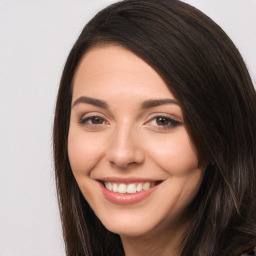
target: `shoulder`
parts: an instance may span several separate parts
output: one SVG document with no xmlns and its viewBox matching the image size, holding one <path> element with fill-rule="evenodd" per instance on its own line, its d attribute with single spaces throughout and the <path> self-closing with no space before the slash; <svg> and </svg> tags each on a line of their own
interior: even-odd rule
<svg viewBox="0 0 256 256">
<path fill-rule="evenodd" d="M 252 248 L 246 251 L 239 255 L 240 256 L 251 256 L 256 255 L 256 247 Z"/>
</svg>

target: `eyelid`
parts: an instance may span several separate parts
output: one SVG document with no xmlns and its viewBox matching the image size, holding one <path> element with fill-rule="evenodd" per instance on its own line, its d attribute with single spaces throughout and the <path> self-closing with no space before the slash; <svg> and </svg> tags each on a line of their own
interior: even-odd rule
<svg viewBox="0 0 256 256">
<path fill-rule="evenodd" d="M 155 112 L 157 113 L 152 113 L 147 117 L 147 121 L 144 123 L 146 123 L 152 120 L 157 117 L 164 117 L 178 122 L 183 124 L 183 121 L 179 120 L 182 118 L 179 118 L 172 114 L 165 113 L 159 112 Z"/>
<path fill-rule="evenodd" d="M 84 112 L 79 116 L 81 116 L 80 119 L 83 119 L 87 117 L 92 117 L 96 116 L 101 117 L 105 119 L 108 119 L 108 117 L 106 117 L 106 115 L 100 112 L 94 111 L 90 111 L 88 112 Z"/>
<path fill-rule="evenodd" d="M 173 117 L 174 116 L 169 114 L 163 113 L 154 113 L 154 115 L 150 115 L 148 119 L 144 124 L 145 125 L 150 129 L 157 132 L 165 132 L 170 131 L 183 124 L 183 122 L 177 120 L 177 118 Z M 157 118 L 162 118 L 167 120 L 167 124 L 157 124 Z"/>
</svg>

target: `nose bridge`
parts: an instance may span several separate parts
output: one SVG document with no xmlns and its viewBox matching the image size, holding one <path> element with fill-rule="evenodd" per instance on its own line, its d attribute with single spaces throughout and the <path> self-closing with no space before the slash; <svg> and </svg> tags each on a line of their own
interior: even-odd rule
<svg viewBox="0 0 256 256">
<path fill-rule="evenodd" d="M 139 140 L 138 131 L 136 125 L 128 122 L 124 121 L 118 125 L 112 135 L 111 141 L 108 150 L 108 160 L 115 165 L 123 168 L 128 166 L 132 164 L 139 164 L 143 162 L 144 158 L 143 149 L 139 144 Z"/>
</svg>

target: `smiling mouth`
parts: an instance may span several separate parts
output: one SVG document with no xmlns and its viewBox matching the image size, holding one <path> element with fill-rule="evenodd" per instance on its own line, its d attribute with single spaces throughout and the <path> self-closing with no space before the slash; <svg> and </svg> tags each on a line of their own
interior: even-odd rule
<svg viewBox="0 0 256 256">
<path fill-rule="evenodd" d="M 102 182 L 102 183 L 108 191 L 109 191 L 121 194 L 133 194 L 138 193 L 149 190 L 149 189 L 153 188 L 161 183 L 163 181 L 153 181 L 137 182 L 127 183 L 129 184 L 113 182 L 109 181 L 104 181 L 106 182 Z"/>
<path fill-rule="evenodd" d="M 165 180 L 146 180 L 134 178 L 129 178 L 125 179 L 119 178 L 111 178 L 110 177 L 100 180 L 96 180 L 100 187 L 103 197 L 108 201 L 113 204 L 118 205 L 130 205 L 138 203 L 145 200 L 155 191 L 156 191 L 159 186 Z"/>
</svg>

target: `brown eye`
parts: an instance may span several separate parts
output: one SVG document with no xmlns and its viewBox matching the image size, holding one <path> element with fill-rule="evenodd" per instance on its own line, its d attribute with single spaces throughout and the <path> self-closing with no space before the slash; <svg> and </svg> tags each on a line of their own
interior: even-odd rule
<svg viewBox="0 0 256 256">
<path fill-rule="evenodd" d="M 91 123 L 96 125 L 103 124 L 104 123 L 104 119 L 100 117 L 92 117 L 91 119 Z"/>
<path fill-rule="evenodd" d="M 91 117 L 87 117 L 80 120 L 79 123 L 83 125 L 101 125 L 106 123 L 105 119 L 99 116 L 89 116 Z"/>
<path fill-rule="evenodd" d="M 166 126 L 170 125 L 170 119 L 169 118 L 161 117 L 156 117 L 156 124 L 159 126 Z"/>
<path fill-rule="evenodd" d="M 175 119 L 168 117 L 158 115 L 160 116 L 156 116 L 149 121 L 148 124 L 149 126 L 154 127 L 161 130 L 165 130 L 172 129 L 182 124 L 181 122 L 175 120 Z"/>
</svg>

